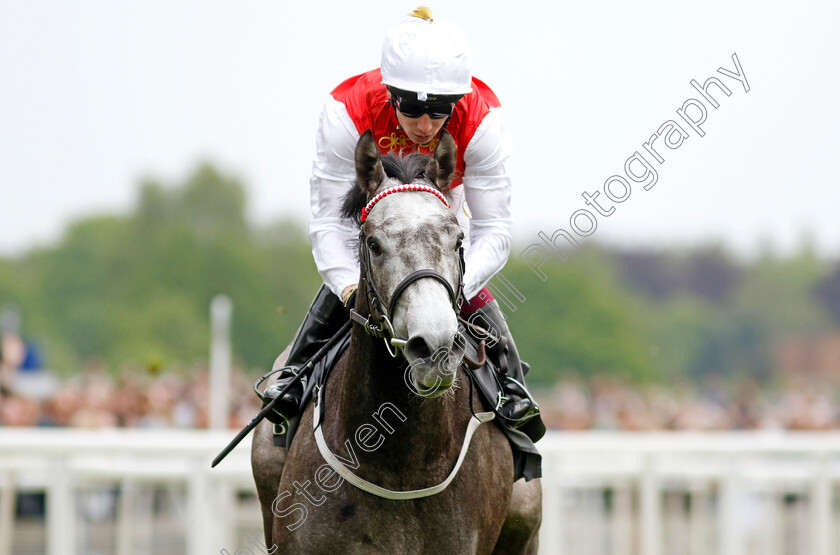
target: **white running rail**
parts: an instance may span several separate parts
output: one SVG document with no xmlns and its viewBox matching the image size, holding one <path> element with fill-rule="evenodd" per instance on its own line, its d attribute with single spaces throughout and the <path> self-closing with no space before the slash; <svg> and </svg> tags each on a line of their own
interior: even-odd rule
<svg viewBox="0 0 840 555">
<path fill-rule="evenodd" d="M 791 554 L 832 555 L 840 552 L 837 487 L 840 482 L 840 432 L 800 433 L 782 432 L 646 433 L 581 432 L 549 435 L 537 444 L 544 456 L 543 473 L 544 511 L 541 532 L 541 553 L 631 555 L 714 555 Z"/>
<path fill-rule="evenodd" d="M 550 433 L 538 445 L 543 455 L 544 510 L 540 553 L 586 555 L 784 555 L 788 553 L 826 555 L 840 552 L 840 516 L 834 506 L 840 505 L 840 433 L 628 433 L 588 432 L 580 433 Z M 115 552 L 120 555 L 137 553 L 136 506 L 132 497 L 139 487 L 175 485 L 184 491 L 185 507 L 181 527 L 187 555 L 262 553 L 255 548 L 236 550 L 245 543 L 234 535 L 245 519 L 253 529 L 261 528 L 260 516 L 252 504 L 245 510 L 240 507 L 241 492 L 254 492 L 249 459 L 250 442 L 247 438 L 214 470 L 209 463 L 234 435 L 234 431 L 24 429 L 0 428 L 0 555 L 11 555 L 15 516 L 15 500 L 17 492 L 46 492 L 46 554 L 51 555 L 78 555 L 78 492 L 86 488 L 109 488 L 120 493 L 115 509 Z"/>
</svg>

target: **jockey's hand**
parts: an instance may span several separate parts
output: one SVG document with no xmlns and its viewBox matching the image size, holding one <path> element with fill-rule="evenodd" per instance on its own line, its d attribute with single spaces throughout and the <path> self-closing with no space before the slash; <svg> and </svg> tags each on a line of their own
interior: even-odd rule
<svg viewBox="0 0 840 555">
<path fill-rule="evenodd" d="M 349 303 L 355 298 L 354 294 L 358 288 L 358 284 L 354 284 L 349 286 L 348 286 L 343 290 L 341 298 L 345 308 L 348 308 Z"/>
</svg>

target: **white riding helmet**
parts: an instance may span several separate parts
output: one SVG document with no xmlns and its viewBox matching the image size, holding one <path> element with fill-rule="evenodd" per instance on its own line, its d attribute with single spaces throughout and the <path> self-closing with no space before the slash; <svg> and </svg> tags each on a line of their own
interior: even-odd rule
<svg viewBox="0 0 840 555">
<path fill-rule="evenodd" d="M 425 101 L 428 95 L 462 95 L 471 92 L 471 54 L 469 45 L 462 31 L 452 23 L 433 20 L 430 8 L 421 7 L 412 12 L 409 17 L 392 27 L 388 32 L 382 46 L 381 64 L 382 84 L 417 93 L 417 100 Z"/>
</svg>

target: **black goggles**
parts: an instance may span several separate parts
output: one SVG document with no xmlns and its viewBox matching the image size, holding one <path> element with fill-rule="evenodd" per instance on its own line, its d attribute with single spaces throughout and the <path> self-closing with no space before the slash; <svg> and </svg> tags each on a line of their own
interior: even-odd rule
<svg viewBox="0 0 840 555">
<path fill-rule="evenodd" d="M 450 117 L 455 105 L 460 97 L 449 96 L 440 98 L 433 101 L 420 101 L 415 98 L 408 98 L 400 94 L 400 91 L 391 88 L 391 102 L 400 113 L 409 118 L 418 118 L 426 114 L 432 119 L 441 119 Z"/>
</svg>

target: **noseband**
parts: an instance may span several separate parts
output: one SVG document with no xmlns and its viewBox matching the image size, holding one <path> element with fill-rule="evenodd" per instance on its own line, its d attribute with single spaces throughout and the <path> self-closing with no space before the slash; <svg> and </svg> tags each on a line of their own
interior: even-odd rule
<svg viewBox="0 0 840 555">
<path fill-rule="evenodd" d="M 394 290 L 386 311 L 384 311 L 380 299 L 374 288 L 370 260 L 370 249 L 366 241 L 365 222 L 370 211 L 377 202 L 386 196 L 400 192 L 421 191 L 434 194 L 449 208 L 449 203 L 439 191 L 429 186 L 405 184 L 389 188 L 374 196 L 363 209 L 361 219 L 362 224 L 359 236 L 359 253 L 361 276 L 360 287 L 365 293 L 369 308 L 370 316 L 366 318 L 352 309 L 350 313 L 353 320 L 363 325 L 366 332 L 377 337 L 384 339 L 389 354 L 393 357 L 397 357 L 401 349 L 405 346 L 407 339 L 397 338 L 391 321 L 397 301 L 406 288 L 414 282 L 424 278 L 432 278 L 443 284 L 447 291 L 453 308 L 457 316 L 463 302 L 463 277 L 465 268 L 463 247 L 459 247 L 459 276 L 456 290 L 443 275 L 431 269 L 421 269 L 410 274 L 399 283 Z"/>
</svg>

